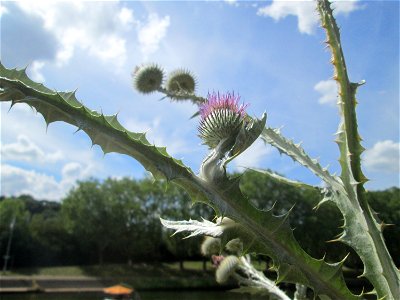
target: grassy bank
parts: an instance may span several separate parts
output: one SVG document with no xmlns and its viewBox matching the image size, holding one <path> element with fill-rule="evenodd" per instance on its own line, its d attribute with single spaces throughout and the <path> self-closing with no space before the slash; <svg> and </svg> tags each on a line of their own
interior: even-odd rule
<svg viewBox="0 0 400 300">
<path fill-rule="evenodd" d="M 123 282 L 127 283 L 133 286 L 137 289 L 161 289 L 194 288 L 198 289 L 213 288 L 221 288 L 215 281 L 213 268 L 208 261 L 206 265 L 206 271 L 203 271 L 203 262 L 187 261 L 184 264 L 184 270 L 179 270 L 179 263 L 171 263 L 149 264 L 144 263 L 131 265 L 114 264 L 87 266 L 73 266 L 51 267 L 28 268 L 13 270 L 2 274 L 2 276 L 7 277 L 15 276 L 48 277 L 54 280 L 64 277 L 70 277 L 74 279 L 95 277 L 110 280 L 116 283 Z"/>
</svg>

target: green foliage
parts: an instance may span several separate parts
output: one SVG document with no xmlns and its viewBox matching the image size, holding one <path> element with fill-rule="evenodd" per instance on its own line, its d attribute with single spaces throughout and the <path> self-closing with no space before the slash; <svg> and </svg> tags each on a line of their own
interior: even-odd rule
<svg viewBox="0 0 400 300">
<path fill-rule="evenodd" d="M 46 201 L 37 201 L 29 196 L 23 195 L 17 198 L 5 198 L 0 200 L 0 253 L 4 254 L 10 232 L 9 225 L 10 220 L 15 214 L 16 218 L 13 237 L 11 243 L 10 260 L 9 267 L 13 268 L 15 267 L 45 265 L 60 263 L 68 263 L 68 257 L 71 257 L 70 247 L 71 241 L 59 216 L 59 204 Z"/>
<path fill-rule="evenodd" d="M 15 216 L 15 222 L 19 224 L 24 224 L 28 222 L 29 216 L 25 203 L 22 200 L 6 198 L 0 202 L 0 228 L 1 228 L 0 232 L 5 232 L 9 231 L 10 225 Z"/>
<path fill-rule="evenodd" d="M 367 200 L 371 207 L 376 212 L 376 217 L 380 220 L 380 224 L 383 231 L 383 235 L 389 251 L 396 265 L 400 267 L 400 241 L 398 240 L 400 237 L 400 189 L 395 187 L 382 191 L 378 191 L 370 192 L 366 193 Z"/>
<path fill-rule="evenodd" d="M 206 206 L 191 206 L 189 198 L 179 187 L 161 182 L 155 182 L 151 179 L 136 180 L 124 178 L 119 180 L 108 179 L 103 182 L 92 180 L 80 182 L 61 203 L 36 200 L 26 195 L 11 199 L 5 198 L 0 200 L 0 255 L 5 253 L 10 230 L 9 226 L 15 210 L 17 214 L 14 235 L 11 246 L 11 268 L 19 267 L 73 264 L 94 264 L 103 259 L 105 263 L 115 262 L 122 263 L 140 261 L 156 261 L 194 259 L 200 259 L 199 246 L 200 238 L 184 240 L 179 236 L 170 238 L 170 233 L 162 229 L 158 216 L 162 214 L 171 218 L 189 218 L 195 214 L 201 214 L 208 218 L 213 218 L 212 209 Z"/>
<path fill-rule="evenodd" d="M 167 239 L 167 233 L 163 233 L 157 215 L 162 214 L 171 217 L 184 218 L 189 217 L 190 202 L 187 195 L 183 193 L 177 186 L 171 186 L 167 187 L 165 183 L 159 182 L 153 182 L 150 178 L 139 181 L 125 178 L 120 180 L 108 179 L 102 183 L 94 180 L 79 183 L 77 187 L 71 191 L 62 203 L 62 211 L 65 223 L 70 232 L 80 238 L 83 247 L 87 249 L 97 249 L 98 260 L 100 264 L 104 259 L 104 252 L 121 253 L 128 261 L 139 260 L 145 258 L 160 259 L 160 249 L 165 248 L 178 258 L 183 259 L 195 255 L 199 252 L 196 241 L 181 241 L 180 238 Z M 206 215 L 211 213 L 209 209 L 200 211 Z"/>
<path fill-rule="evenodd" d="M 81 237 L 83 243 L 94 243 L 96 251 L 91 255 L 98 255 L 98 260 L 99 264 L 103 264 L 103 256 L 104 250 L 113 240 L 113 226 L 116 226 L 119 220 L 124 220 L 112 212 L 118 209 L 113 202 L 104 194 L 99 183 L 95 181 L 88 181 L 80 184 L 78 188 L 70 192 L 68 196 L 63 200 L 62 212 L 67 229 L 70 233 Z"/>
</svg>

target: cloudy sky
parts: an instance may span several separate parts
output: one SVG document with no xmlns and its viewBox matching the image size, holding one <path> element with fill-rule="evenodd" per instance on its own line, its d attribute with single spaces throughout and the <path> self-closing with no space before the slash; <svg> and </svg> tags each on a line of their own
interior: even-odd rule
<svg viewBox="0 0 400 300">
<path fill-rule="evenodd" d="M 77 97 L 88 107 L 110 114 L 118 112 L 122 125 L 133 131 L 148 132 L 149 140 L 160 146 L 165 146 L 174 157 L 180 158 L 196 172 L 207 151 L 197 136 L 197 119 L 188 120 L 197 109 L 188 103 L 171 103 L 159 94 L 143 96 L 132 89 L 131 73 L 135 66 L 144 62 L 154 62 L 164 67 L 166 73 L 178 68 L 187 68 L 195 74 L 198 82 L 197 93 L 204 96 L 210 91 L 233 91 L 241 96 L 242 101 L 251 104 L 247 112 L 258 117 L 266 110 L 268 126 L 283 127 L 282 131 L 285 136 L 303 144 L 305 150 L 333 172 L 339 172 L 337 147 L 333 140 L 338 124 L 338 113 L 336 105 L 336 85 L 331 79 L 330 53 L 324 47 L 324 33 L 319 25 L 313 1 L 278 1 L 242 2 L 232 1 L 182 2 L 178 1 L 140 2 L 107 1 L 95 2 L 26 1 L 1 3 L 1 62 L 8 67 L 28 67 L 28 73 L 33 79 L 44 83 L 48 87 L 63 91 L 77 90 Z M 358 114 L 360 131 L 366 151 L 363 156 L 365 173 L 370 180 L 366 187 L 373 190 L 399 186 L 399 3 L 395 1 L 341 1 L 336 3 L 336 15 L 341 28 L 342 40 L 351 79 L 358 82 L 365 79 L 367 84 L 360 88 L 358 95 Z M 132 158 L 114 154 L 103 155 L 97 146 L 92 147 L 89 138 L 83 133 L 73 134 L 75 128 L 59 123 L 51 124 L 47 130 L 42 117 L 33 113 L 26 105 L 17 105 L 8 113 L 8 105 L 1 104 L 1 195 L 30 194 L 40 199 L 60 200 L 77 181 L 93 177 L 98 178 L 131 176 L 137 178 L 146 176 L 145 170 Z M 314 184 L 321 184 L 310 172 L 261 142 L 256 142 L 252 147 L 232 163 L 231 170 L 238 170 L 247 166 L 270 168 L 291 178 Z"/>
</svg>

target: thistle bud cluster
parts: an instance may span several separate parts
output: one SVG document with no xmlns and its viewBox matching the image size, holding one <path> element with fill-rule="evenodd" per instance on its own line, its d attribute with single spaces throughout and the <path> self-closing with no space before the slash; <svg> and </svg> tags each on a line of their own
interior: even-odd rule
<svg viewBox="0 0 400 300">
<path fill-rule="evenodd" d="M 189 70 L 182 69 L 178 69 L 170 73 L 165 81 L 165 87 L 162 86 L 164 81 L 164 72 L 157 64 L 147 64 L 145 65 L 137 66 L 133 73 L 133 82 L 135 89 L 144 94 L 148 94 L 156 91 L 165 92 L 169 98 L 176 100 L 181 100 L 188 99 L 188 96 L 193 96 L 196 88 L 196 80 Z"/>
</svg>

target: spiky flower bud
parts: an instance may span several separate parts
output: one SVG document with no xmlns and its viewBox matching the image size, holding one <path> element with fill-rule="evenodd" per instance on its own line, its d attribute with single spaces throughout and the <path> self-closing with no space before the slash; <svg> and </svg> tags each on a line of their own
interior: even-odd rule
<svg viewBox="0 0 400 300">
<path fill-rule="evenodd" d="M 162 69 L 158 65 L 154 64 L 149 64 L 147 65 L 139 66 L 135 68 L 133 75 L 133 81 L 135 89 L 144 94 L 151 93 L 158 90 L 161 86 L 163 80 L 164 74 Z"/>
<path fill-rule="evenodd" d="M 243 250 L 243 244 L 239 238 L 237 238 L 229 241 L 225 246 L 226 250 L 233 254 L 238 255 L 242 254 Z"/>
<path fill-rule="evenodd" d="M 207 236 L 201 245 L 201 251 L 202 255 L 206 256 L 210 256 L 214 254 L 219 254 L 221 250 L 221 240 L 218 238 L 211 237 Z"/>
<path fill-rule="evenodd" d="M 167 79 L 166 84 L 166 88 L 168 92 L 170 92 L 178 94 L 190 94 L 194 93 L 196 85 L 196 81 L 193 75 L 188 71 L 183 69 L 179 69 L 170 73 L 170 74 Z M 180 97 L 175 97 L 178 98 Z"/>
<path fill-rule="evenodd" d="M 230 275 L 232 275 L 236 268 L 239 264 L 239 258 L 233 255 L 231 255 L 224 258 L 218 267 L 218 268 L 216 272 L 216 281 L 219 283 L 223 283 L 227 281 Z"/>
<path fill-rule="evenodd" d="M 215 149 L 221 140 L 229 138 L 235 138 L 238 134 L 246 114 L 245 110 L 248 104 L 239 104 L 240 97 L 235 95 L 234 93 L 221 94 L 213 92 L 215 93 L 209 94 L 208 93 L 207 102 L 200 106 L 200 114 L 201 118 L 199 127 L 198 128 L 200 137 L 206 145 L 208 145 L 210 149 Z"/>
</svg>

